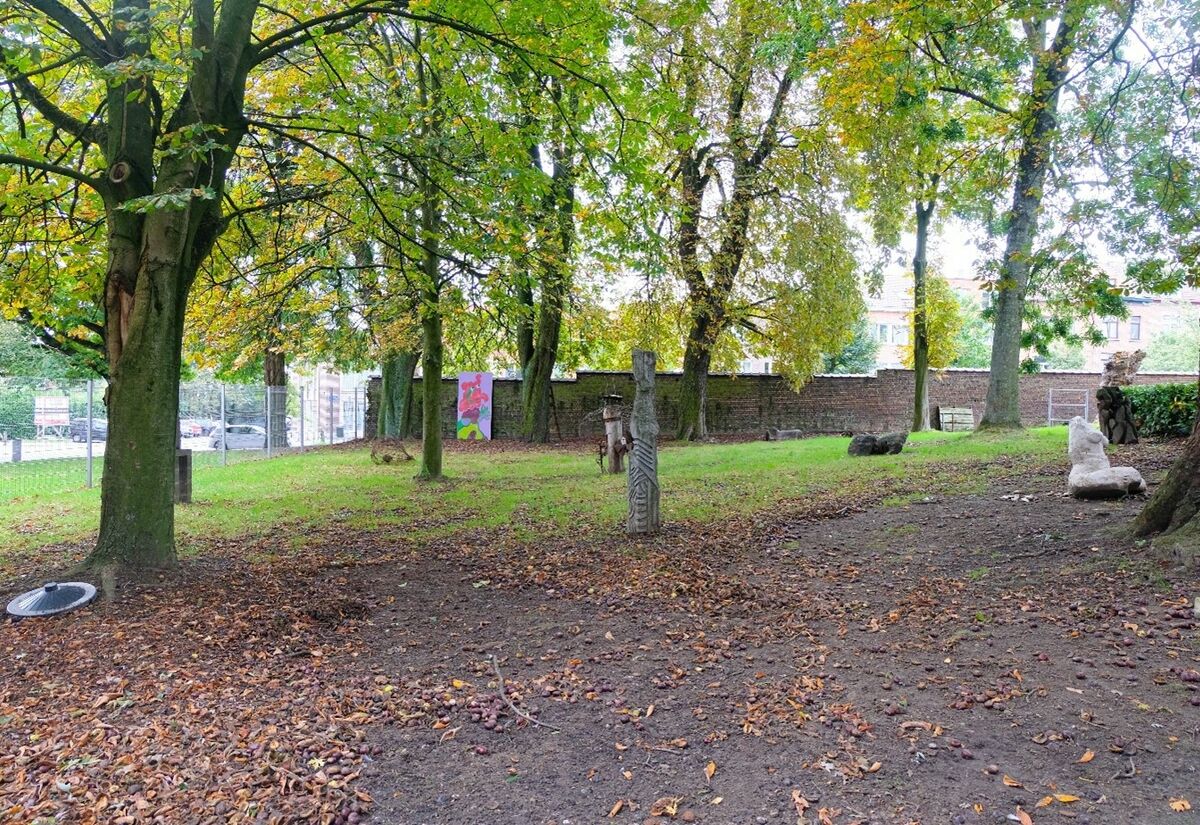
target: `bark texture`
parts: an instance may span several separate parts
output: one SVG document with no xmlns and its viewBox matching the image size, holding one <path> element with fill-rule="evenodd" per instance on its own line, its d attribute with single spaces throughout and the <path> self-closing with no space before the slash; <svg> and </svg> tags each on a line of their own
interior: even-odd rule
<svg viewBox="0 0 1200 825">
<path fill-rule="evenodd" d="M 378 437 L 407 439 L 413 432 L 412 417 L 414 373 L 419 357 L 416 352 L 404 351 L 387 355 L 382 361 L 382 378 L 380 390 L 380 410 L 378 424 Z"/>
<path fill-rule="evenodd" d="M 1200 562 L 1200 426 L 1196 426 L 1184 446 L 1183 452 L 1136 520 L 1133 530 L 1139 535 L 1162 534 L 1155 541 L 1155 547 L 1185 564 L 1194 565 Z"/>
<path fill-rule="evenodd" d="M 264 356 L 264 381 L 269 401 L 265 407 L 269 412 L 267 419 L 267 429 L 269 442 L 272 449 L 285 449 L 287 445 L 287 387 L 286 360 L 284 354 L 276 349 L 269 349 Z"/>
<path fill-rule="evenodd" d="M 1020 427 L 1019 382 L 1023 315 L 1038 217 L 1058 122 L 1057 112 L 1061 88 L 1067 76 L 1069 57 L 1073 50 L 1078 28 L 1078 10 L 1069 5 L 1061 19 L 1049 50 L 1037 49 L 1031 80 L 1032 87 L 1027 102 L 1028 121 L 1019 151 L 1012 204 L 1008 214 L 1008 229 L 995 305 L 994 328 L 988 391 L 980 428 Z M 1032 25 L 1027 40 L 1034 43 L 1044 36 L 1044 28 Z"/>
</svg>

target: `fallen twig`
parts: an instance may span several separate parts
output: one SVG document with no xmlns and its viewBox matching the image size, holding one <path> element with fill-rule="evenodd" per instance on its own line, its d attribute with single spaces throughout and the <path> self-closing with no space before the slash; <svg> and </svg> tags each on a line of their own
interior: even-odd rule
<svg viewBox="0 0 1200 825">
<path fill-rule="evenodd" d="M 557 732 L 561 732 L 561 729 L 553 725 L 539 721 L 517 707 L 509 698 L 505 690 L 505 680 L 499 668 L 498 661 L 494 655 L 489 656 L 495 674 L 500 682 L 499 688 L 501 697 L 509 709 L 517 716 L 536 726 L 544 727 Z"/>
</svg>

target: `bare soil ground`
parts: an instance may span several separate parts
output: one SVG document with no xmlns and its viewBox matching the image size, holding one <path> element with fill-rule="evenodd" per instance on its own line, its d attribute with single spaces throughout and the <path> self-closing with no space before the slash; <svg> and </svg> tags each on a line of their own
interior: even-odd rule
<svg viewBox="0 0 1200 825">
<path fill-rule="evenodd" d="M 725 523 L 672 525 L 653 539 L 632 543 L 615 531 L 526 542 L 514 526 L 417 544 L 329 527 L 322 556 L 255 566 L 241 560 L 251 549 L 231 541 L 172 577 L 60 620 L 0 626 L 0 822 L 159 822 L 308 821 L 422 824 L 633 823 L 1174 823 L 1200 822 L 1200 626 L 1191 604 L 1200 591 L 1194 573 L 1164 567 L 1121 532 L 1143 501 L 1081 502 L 1061 496 L 1066 467 L 1016 461 L 977 469 L 991 480 L 985 493 L 922 497 L 919 480 L 882 487 L 873 501 L 842 501 L 835 491 Z M 1167 450 L 1149 445 L 1133 459 L 1152 478 L 1165 469 Z"/>
</svg>

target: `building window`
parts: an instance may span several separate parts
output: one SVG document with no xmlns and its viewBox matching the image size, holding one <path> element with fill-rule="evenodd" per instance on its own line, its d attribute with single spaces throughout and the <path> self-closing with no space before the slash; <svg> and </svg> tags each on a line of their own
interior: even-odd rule
<svg viewBox="0 0 1200 825">
<path fill-rule="evenodd" d="M 772 362 L 768 360 L 764 362 L 763 369 L 763 373 L 768 374 L 772 373 Z"/>
<path fill-rule="evenodd" d="M 892 333 L 891 337 L 892 343 L 903 345 L 907 343 L 908 337 L 908 326 L 905 324 L 901 325 L 892 325 L 891 332 Z"/>
<path fill-rule="evenodd" d="M 882 343 L 887 343 L 889 339 L 889 325 L 887 324 L 881 323 L 876 325 L 876 340 Z"/>
<path fill-rule="evenodd" d="M 1115 341 L 1119 340 L 1119 322 L 1115 320 L 1105 320 L 1106 336 L 1109 341 Z"/>
<path fill-rule="evenodd" d="M 1129 320 L 1129 341 L 1140 341 L 1141 333 L 1141 320 L 1140 316 L 1131 316 Z"/>
</svg>

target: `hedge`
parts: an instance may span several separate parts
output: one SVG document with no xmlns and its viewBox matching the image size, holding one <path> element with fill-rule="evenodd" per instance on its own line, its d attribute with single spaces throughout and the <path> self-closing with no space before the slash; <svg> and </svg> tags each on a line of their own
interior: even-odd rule
<svg viewBox="0 0 1200 825">
<path fill-rule="evenodd" d="M 1134 418 L 1140 434 L 1159 436 L 1187 436 L 1191 432 L 1197 417 L 1197 384 L 1193 382 L 1130 386 L 1123 388 L 1126 397 L 1130 400 Z"/>
</svg>

